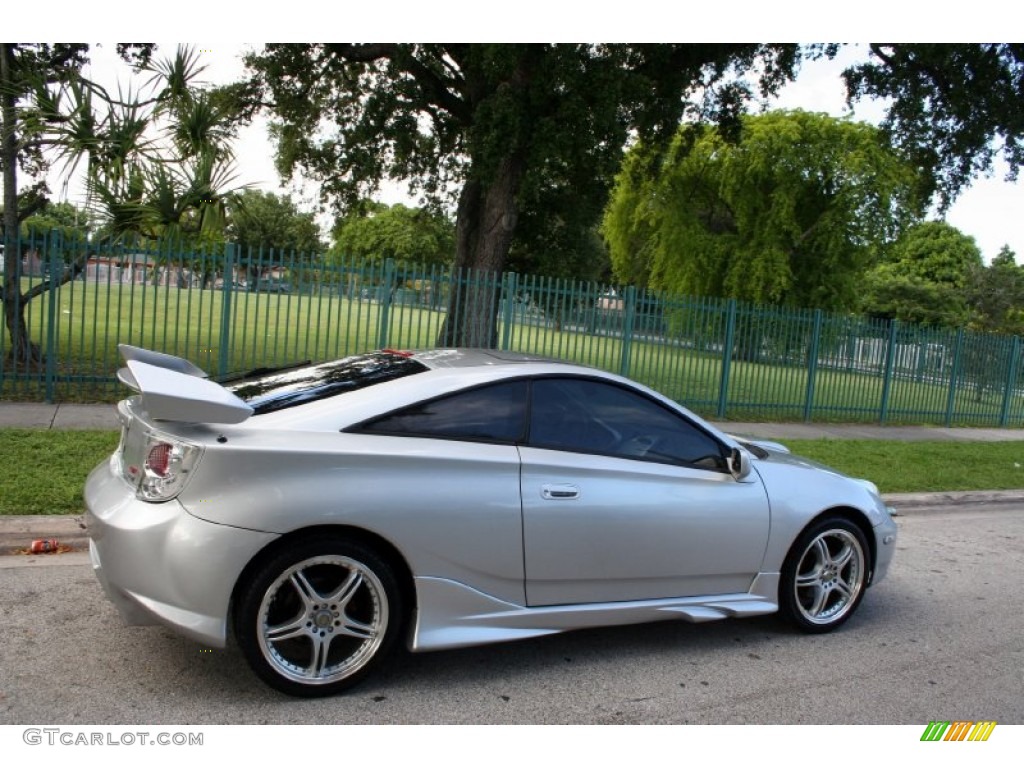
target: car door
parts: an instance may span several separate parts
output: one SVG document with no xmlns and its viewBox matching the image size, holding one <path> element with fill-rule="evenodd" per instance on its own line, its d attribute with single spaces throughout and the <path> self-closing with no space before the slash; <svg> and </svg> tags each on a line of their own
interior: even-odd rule
<svg viewBox="0 0 1024 768">
<path fill-rule="evenodd" d="M 389 532 L 382 514 L 373 528 L 402 541 L 416 575 L 456 580 L 503 600 L 522 604 L 524 597 L 519 455 L 516 446 L 525 432 L 528 382 L 520 380 L 480 386 L 410 405 L 347 430 L 362 436 L 365 450 L 375 456 L 365 476 L 352 480 L 355 484 L 371 486 L 379 498 L 376 507 L 403 510 L 396 518 L 402 529 Z"/>
<path fill-rule="evenodd" d="M 532 382 L 530 428 L 527 442 L 520 447 L 527 603 L 533 606 L 633 600 L 746 592 L 760 568 L 768 536 L 769 510 L 766 494 L 756 472 L 739 482 L 727 470 L 724 445 L 683 416 L 637 390 L 599 379 L 555 377 L 538 379 Z"/>
</svg>

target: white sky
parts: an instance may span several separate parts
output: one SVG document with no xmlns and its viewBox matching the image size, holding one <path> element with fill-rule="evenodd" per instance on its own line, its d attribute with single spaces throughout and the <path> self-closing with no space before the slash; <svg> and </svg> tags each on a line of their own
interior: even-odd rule
<svg viewBox="0 0 1024 768">
<path fill-rule="evenodd" d="M 887 35 L 890 39 L 947 41 L 991 38 L 991 16 L 981 13 L 990 0 L 973 3 L 972 19 L 957 18 L 955 29 L 922 28 L 913 8 L 895 10 L 893 2 L 865 0 L 841 19 L 824 19 L 822 3 L 796 0 L 769 6 L 750 0 L 733 0 L 726 11 L 717 8 L 664 10 L 664 4 L 651 0 L 631 1 L 628 19 L 621 16 L 621 5 L 593 2 L 522 0 L 500 20 L 484 20 L 478 0 L 447 0 L 426 5 L 404 0 L 392 0 L 386 5 L 353 8 L 351 3 L 289 2 L 289 13 L 281 14 L 282 6 L 252 6 L 253 18 L 240 20 L 235 12 L 192 0 L 175 3 L 175 19 L 160 18 L 146 24 L 138 3 L 101 3 L 122 8 L 112 18 L 127 19 L 114 27 L 98 24 L 95 16 L 84 16 L 81 5 L 57 0 L 58 27 L 40 26 L 36 32 L 57 40 L 75 36 L 143 38 L 155 30 L 172 40 L 193 40 L 198 29 L 240 38 L 230 42 L 190 43 L 203 52 L 207 80 L 221 84 L 242 75 L 241 54 L 259 45 L 241 39 L 305 40 L 314 30 L 326 37 L 432 39 L 444 36 L 458 39 L 521 40 L 548 34 L 550 39 L 712 40 L 775 37 L 783 39 L 863 39 Z M 1024 184 L 1004 182 L 1005 170 L 999 168 L 991 178 L 977 179 L 958 199 L 945 219 L 976 240 L 987 262 L 1007 243 L 1024 263 Z M 773 106 L 821 111 L 838 116 L 848 114 L 839 73 L 858 54 L 847 48 L 837 61 L 806 62 L 796 82 L 787 86 Z M 276 192 L 288 191 L 313 199 L 317 189 L 307 184 L 303 191 L 281 187 L 273 165 L 273 149 L 266 135 L 266 119 L 242 131 L 235 146 L 241 182 Z M 93 75 L 106 81 L 116 69 L 126 79 L 129 68 L 117 65 L 112 43 L 92 50 Z M 860 103 L 853 117 L 877 123 L 883 115 L 879 104 Z M 405 200 L 402 189 L 387 188 L 381 196 L 389 203 Z M 172 55 L 177 43 L 160 43 L 160 54 Z M 68 194 L 73 201 L 79 193 L 72 187 Z"/>
</svg>

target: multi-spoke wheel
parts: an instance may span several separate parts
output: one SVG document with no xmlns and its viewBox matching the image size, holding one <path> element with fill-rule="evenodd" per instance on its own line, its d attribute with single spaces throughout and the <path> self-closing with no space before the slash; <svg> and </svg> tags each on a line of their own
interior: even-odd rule
<svg viewBox="0 0 1024 768">
<path fill-rule="evenodd" d="M 822 521 L 810 528 L 801 535 L 790 552 L 783 568 L 780 589 L 780 607 L 790 620 L 805 632 L 820 633 L 831 631 L 846 621 L 855 610 L 863 596 L 867 583 L 869 567 L 866 542 L 860 528 L 843 518 L 830 518 Z"/>
<path fill-rule="evenodd" d="M 354 684 L 391 648 L 401 623 L 402 609 L 396 578 L 383 560 L 362 545 L 342 539 L 304 540 L 268 561 L 243 592 L 236 617 L 236 632 L 240 646 L 255 672 L 273 687 L 291 695 L 314 696 L 331 695 Z"/>
</svg>

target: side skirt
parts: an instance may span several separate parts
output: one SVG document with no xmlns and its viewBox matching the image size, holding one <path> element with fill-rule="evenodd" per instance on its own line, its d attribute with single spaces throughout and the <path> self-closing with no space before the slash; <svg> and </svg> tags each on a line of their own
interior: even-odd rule
<svg viewBox="0 0 1024 768">
<path fill-rule="evenodd" d="M 440 578 L 420 577 L 415 579 L 418 606 L 408 644 L 411 651 L 440 650 L 530 638 L 582 628 L 636 624 L 665 620 L 682 620 L 697 623 L 728 618 L 769 614 L 777 611 L 779 573 L 762 574 L 756 576 L 748 593 L 742 593 L 635 601 L 552 606 L 529 608 L 499 600 L 458 582 Z"/>
</svg>

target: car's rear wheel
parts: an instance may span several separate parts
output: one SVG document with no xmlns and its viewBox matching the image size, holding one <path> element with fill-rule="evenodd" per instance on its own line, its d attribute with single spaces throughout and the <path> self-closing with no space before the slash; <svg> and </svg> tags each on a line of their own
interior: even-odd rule
<svg viewBox="0 0 1024 768">
<path fill-rule="evenodd" d="M 267 684 L 290 695 L 313 697 L 336 694 L 358 682 L 389 652 L 399 632 L 403 614 L 400 589 L 392 570 L 376 552 L 360 543 L 337 537 L 300 540 L 267 560 L 240 595 L 235 626 L 238 642 L 251 667 Z"/>
<path fill-rule="evenodd" d="M 787 618 L 803 631 L 810 633 L 822 633 L 832 631 L 848 620 L 860 603 L 867 585 L 869 567 L 866 541 L 860 528 L 846 518 L 833 517 L 818 522 L 803 532 L 790 551 L 783 568 L 780 589 L 780 607 Z"/>
</svg>

